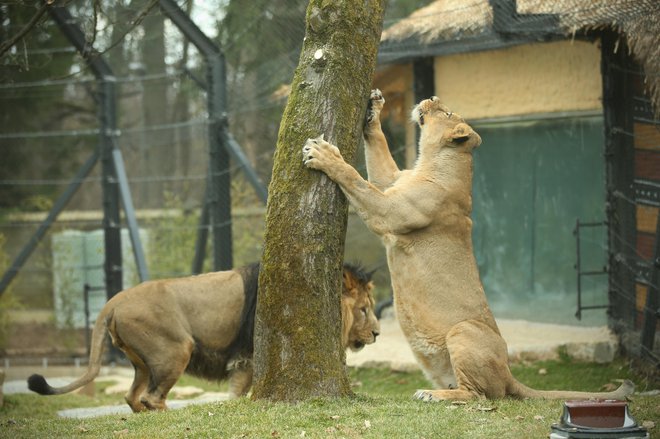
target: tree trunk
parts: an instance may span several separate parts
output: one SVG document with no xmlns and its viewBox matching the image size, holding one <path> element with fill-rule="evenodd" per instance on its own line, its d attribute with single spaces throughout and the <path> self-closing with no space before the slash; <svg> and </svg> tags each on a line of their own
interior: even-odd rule
<svg viewBox="0 0 660 439">
<path fill-rule="evenodd" d="M 341 275 L 348 203 L 338 187 L 323 174 L 303 168 L 302 147 L 306 139 L 324 134 L 327 141 L 337 144 L 346 160 L 352 161 L 362 136 L 362 127 L 374 71 L 386 0 L 343 1 L 311 0 L 307 10 L 306 36 L 292 84 L 292 90 L 281 122 L 267 207 L 265 239 L 255 325 L 255 379 L 252 398 L 291 401 L 317 397 L 342 397 L 351 393 L 345 369 L 345 353 L 341 345 Z"/>
<path fill-rule="evenodd" d="M 165 55 L 164 17 L 159 12 L 146 17 L 142 24 L 146 36 L 142 41 L 142 57 L 147 74 L 158 74 L 166 71 Z M 176 157 L 173 153 L 171 142 L 171 132 L 162 130 L 154 130 L 148 134 L 148 143 L 146 147 L 145 160 L 147 164 L 147 175 L 154 177 L 170 176 L 174 174 L 174 161 Z M 167 97 L 167 91 L 168 85 L 165 80 L 154 80 L 145 82 L 143 96 L 144 120 L 147 127 L 167 124 L 167 116 L 166 111 L 169 107 Z M 156 208 L 164 205 L 164 193 L 170 187 L 166 183 L 154 182 L 147 185 L 148 200 L 141 200 L 150 207 Z"/>
</svg>

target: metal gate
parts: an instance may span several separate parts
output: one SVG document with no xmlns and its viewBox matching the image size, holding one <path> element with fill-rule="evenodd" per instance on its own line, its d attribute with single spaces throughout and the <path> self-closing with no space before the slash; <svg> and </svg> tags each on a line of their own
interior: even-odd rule
<svg viewBox="0 0 660 439">
<path fill-rule="evenodd" d="M 632 58 L 620 35 L 612 33 L 602 37 L 603 98 L 605 125 L 605 138 L 608 236 L 609 252 L 609 290 L 610 324 L 621 337 L 622 345 L 628 354 L 644 358 L 656 365 L 660 364 L 660 337 L 657 337 L 659 303 L 658 272 L 660 268 L 658 221 L 660 202 L 660 119 L 645 91 L 644 73 Z"/>
</svg>

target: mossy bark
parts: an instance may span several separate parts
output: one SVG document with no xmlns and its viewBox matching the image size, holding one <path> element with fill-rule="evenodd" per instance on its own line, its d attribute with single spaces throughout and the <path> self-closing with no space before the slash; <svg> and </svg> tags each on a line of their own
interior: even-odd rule
<svg viewBox="0 0 660 439">
<path fill-rule="evenodd" d="M 325 139 L 338 146 L 347 161 L 352 162 L 362 135 L 362 126 L 376 63 L 376 56 L 382 28 L 385 0 L 311 0 L 307 10 L 306 34 L 291 92 L 280 126 L 267 207 L 265 241 L 256 314 L 253 399 L 296 401 L 317 397 L 342 397 L 351 393 L 344 365 L 345 353 L 341 345 L 341 276 L 348 204 L 340 189 L 322 173 L 304 168 L 302 160 L 302 147 L 307 138 L 325 135 Z"/>
</svg>

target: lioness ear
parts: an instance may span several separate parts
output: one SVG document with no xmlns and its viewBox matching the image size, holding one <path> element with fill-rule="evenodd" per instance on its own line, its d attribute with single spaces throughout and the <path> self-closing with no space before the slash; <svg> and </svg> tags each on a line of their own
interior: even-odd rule
<svg viewBox="0 0 660 439">
<path fill-rule="evenodd" d="M 453 143 L 461 144 L 468 140 L 473 131 L 468 125 L 463 123 L 459 123 L 459 124 L 455 126 L 451 134 L 451 138 Z"/>
</svg>

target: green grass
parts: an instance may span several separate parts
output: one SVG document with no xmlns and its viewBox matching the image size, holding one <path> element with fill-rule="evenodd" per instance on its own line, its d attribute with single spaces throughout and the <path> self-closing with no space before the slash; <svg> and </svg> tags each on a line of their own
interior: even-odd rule
<svg viewBox="0 0 660 439">
<path fill-rule="evenodd" d="M 5 406 L 0 409 L 0 437 L 15 438 L 251 438 L 295 438 L 300 437 L 323 438 L 547 438 L 552 424 L 561 415 L 562 401 L 517 400 L 475 401 L 464 404 L 440 403 L 424 403 L 412 400 L 411 395 L 418 388 L 429 388 L 428 384 L 420 372 L 395 372 L 385 369 L 352 369 L 351 374 L 355 397 L 336 400 L 313 400 L 298 404 L 257 402 L 244 398 L 228 402 L 191 406 L 178 410 L 124 416 L 114 415 L 82 420 L 59 418 L 56 413 L 61 409 L 123 403 L 120 395 L 106 396 L 98 391 L 95 398 L 78 395 L 47 397 L 35 395 L 5 395 Z M 525 383 L 539 389 L 562 388 L 576 390 L 595 391 L 618 379 L 630 378 L 642 389 L 648 386 L 648 379 L 635 375 L 622 360 L 606 365 L 563 361 L 550 361 L 513 365 L 514 374 Z M 632 414 L 638 422 L 660 420 L 660 397 L 634 396 L 629 405 Z M 185 376 L 181 385 L 196 385 L 215 391 L 222 389 L 217 385 Z M 541 368 L 548 373 L 539 374 Z"/>
</svg>

